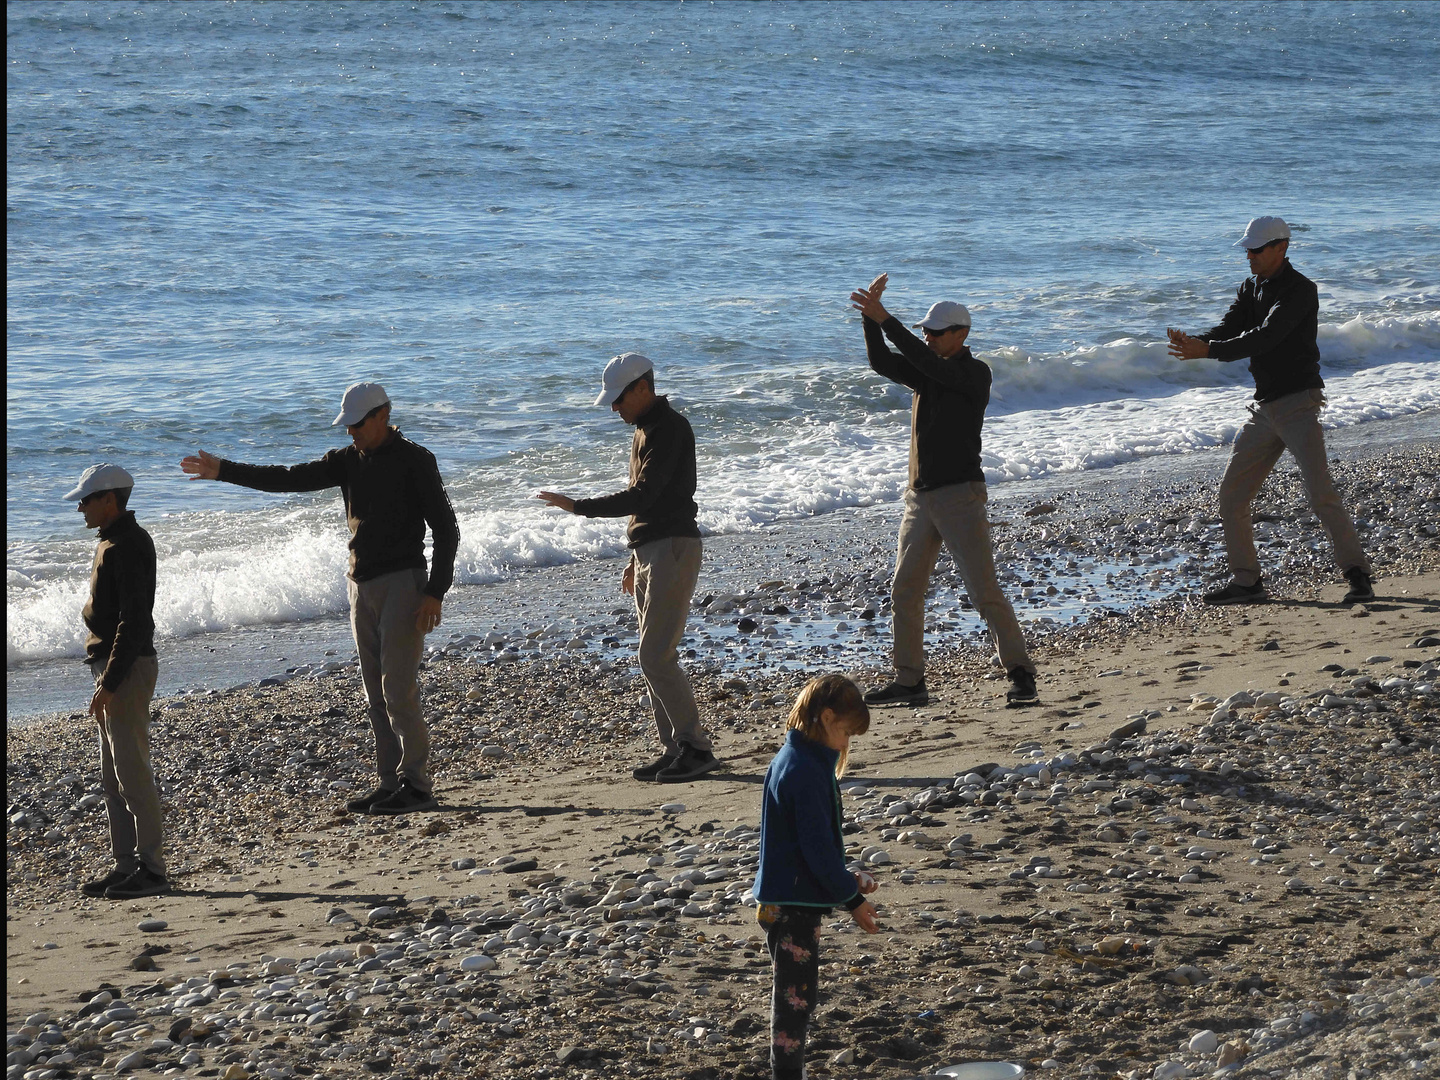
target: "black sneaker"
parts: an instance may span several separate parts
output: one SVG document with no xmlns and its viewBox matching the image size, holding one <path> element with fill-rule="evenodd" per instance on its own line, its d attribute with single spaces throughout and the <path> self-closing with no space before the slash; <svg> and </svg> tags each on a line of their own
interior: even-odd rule
<svg viewBox="0 0 1440 1080">
<path fill-rule="evenodd" d="M 161 895 L 169 892 L 170 888 L 168 881 L 164 876 L 142 866 L 123 880 L 106 888 L 104 895 L 106 899 L 121 900 Z"/>
<path fill-rule="evenodd" d="M 134 871 L 124 871 L 117 867 L 105 876 L 82 884 L 80 891 L 86 896 L 98 898 L 104 896 L 109 888 L 124 881 L 132 875 Z"/>
<path fill-rule="evenodd" d="M 1360 602 L 1367 602 L 1374 599 L 1373 580 L 1365 570 L 1357 566 L 1345 571 L 1344 576 L 1350 584 L 1350 588 L 1342 599 L 1342 603 L 1348 604 Z"/>
<path fill-rule="evenodd" d="M 656 780 L 659 773 L 674 763 L 679 756 L 678 752 L 666 751 L 659 758 L 646 764 L 639 766 L 632 770 L 632 776 L 638 781 L 652 782 Z"/>
<path fill-rule="evenodd" d="M 1006 697 L 1008 702 L 1029 702 L 1037 700 L 1038 696 L 1035 677 L 1034 673 L 1017 666 L 1009 671 L 1008 678 L 1012 685 L 1011 689 L 1007 691 Z"/>
<path fill-rule="evenodd" d="M 906 686 L 897 681 L 893 681 L 887 686 L 870 690 L 864 694 L 863 699 L 867 705 L 880 706 L 898 706 L 903 705 L 922 706 L 928 703 L 928 695 L 923 678 L 914 686 Z"/>
<path fill-rule="evenodd" d="M 688 781 L 699 777 L 712 771 L 721 765 L 721 761 L 715 757 L 711 751 L 698 749 L 683 743 L 681 749 L 668 765 L 657 772 L 655 780 L 661 783 L 672 783 Z"/>
<path fill-rule="evenodd" d="M 346 805 L 347 810 L 353 813 L 368 813 L 374 804 L 395 794 L 397 789 L 389 789 L 378 787 L 368 794 L 348 801 Z"/>
<path fill-rule="evenodd" d="M 408 783 L 403 783 L 400 788 L 371 804 L 368 813 L 373 814 L 396 815 L 420 811 L 435 810 L 439 805 L 432 793 L 425 792 Z"/>
<path fill-rule="evenodd" d="M 1204 603 L 1217 606 L 1258 603 L 1264 602 L 1268 599 L 1268 595 L 1261 581 L 1257 581 L 1254 585 L 1246 586 L 1232 580 L 1228 585 L 1204 594 L 1203 599 Z"/>
</svg>

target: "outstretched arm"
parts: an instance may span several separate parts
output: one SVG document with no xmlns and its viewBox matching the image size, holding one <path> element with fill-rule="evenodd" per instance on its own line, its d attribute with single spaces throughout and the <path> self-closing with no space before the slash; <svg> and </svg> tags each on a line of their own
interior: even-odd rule
<svg viewBox="0 0 1440 1080">
<path fill-rule="evenodd" d="M 218 480 L 221 460 L 203 449 L 195 455 L 185 457 L 181 463 L 182 470 L 190 475 L 191 479 Z"/>
<path fill-rule="evenodd" d="M 1189 335 L 1175 328 L 1167 328 L 1166 332 L 1169 339 L 1168 351 L 1171 356 L 1178 359 L 1189 360 L 1205 358 L 1209 358 L 1209 343 L 1203 339 Z"/>
<path fill-rule="evenodd" d="M 181 460 L 181 468 L 194 479 L 217 480 L 272 493 L 306 492 L 341 486 L 344 472 L 335 451 L 318 460 L 293 466 L 259 466 L 227 461 L 202 450 Z"/>
</svg>

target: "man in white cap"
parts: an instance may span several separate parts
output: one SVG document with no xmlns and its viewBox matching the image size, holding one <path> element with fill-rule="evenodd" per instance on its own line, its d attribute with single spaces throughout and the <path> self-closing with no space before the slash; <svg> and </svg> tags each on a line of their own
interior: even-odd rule
<svg viewBox="0 0 1440 1080">
<path fill-rule="evenodd" d="M 923 705 L 929 700 L 924 680 L 924 603 L 929 581 L 943 544 L 952 554 L 976 610 L 985 621 L 1010 682 L 1007 700 L 1020 705 L 1036 700 L 1035 666 L 1030 660 L 1014 609 L 1002 592 L 997 579 L 986 508 L 988 493 L 981 464 L 981 432 L 991 384 L 991 370 L 965 344 L 973 320 L 963 304 L 936 302 L 918 325 L 926 340 L 919 340 L 880 303 L 889 275 L 881 274 L 866 288 L 851 293 L 852 306 L 860 311 L 870 366 L 881 375 L 913 390 L 908 481 L 892 586 L 894 681 L 865 695 L 868 705 Z M 887 346 L 886 337 L 899 349 L 898 355 Z"/>
<path fill-rule="evenodd" d="M 102 787 L 106 802 L 115 868 L 105 876 L 82 884 L 85 896 L 127 899 L 164 894 L 169 888 L 162 852 L 162 812 L 151 765 L 149 740 L 150 704 L 158 676 L 158 662 L 153 642 L 157 563 L 154 542 L 127 508 L 135 480 L 124 468 L 108 463 L 89 467 L 64 499 L 77 502 L 87 528 L 97 529 L 99 538 L 92 567 L 89 600 L 81 613 L 86 629 L 86 658 L 97 685 L 88 709 L 99 727 Z"/>
<path fill-rule="evenodd" d="M 1251 503 L 1284 451 L 1289 449 L 1299 466 L 1310 504 L 1332 541 L 1337 563 L 1349 584 L 1344 603 L 1373 600 L 1372 574 L 1353 522 L 1343 506 L 1330 476 L 1319 412 L 1325 403 L 1317 343 L 1318 293 L 1315 284 L 1295 270 L 1287 257 L 1291 231 L 1284 219 L 1268 216 L 1251 220 L 1237 246 L 1244 246 L 1253 276 L 1243 283 L 1223 321 L 1204 334 L 1192 336 L 1167 327 L 1170 355 L 1185 360 L 1209 358 L 1227 362 L 1247 357 L 1256 386 L 1250 417 L 1238 435 L 1220 487 L 1219 502 L 1231 582 L 1204 595 L 1204 602 L 1214 605 L 1258 603 L 1267 599 L 1253 537 Z"/>
<path fill-rule="evenodd" d="M 353 443 L 311 462 L 290 467 L 249 465 L 223 460 L 203 451 L 182 461 L 182 468 L 194 478 L 218 480 L 269 492 L 301 492 L 340 487 L 351 535 L 348 586 L 352 624 L 376 747 L 378 787 L 346 804 L 353 813 L 399 814 L 436 808 L 429 766 L 430 733 L 422 713 L 418 674 L 426 634 L 440 624 L 442 601 L 452 582 L 460 531 L 433 454 L 389 425 L 391 402 L 381 385 L 359 382 L 347 388 L 333 426 L 345 426 Z M 434 549 L 428 575 L 423 545 L 428 524 Z"/>
<path fill-rule="evenodd" d="M 693 688 L 677 656 L 701 564 L 702 550 L 694 496 L 697 480 L 695 439 L 690 423 L 654 390 L 653 364 L 640 353 L 624 353 L 608 361 L 595 405 L 607 405 L 635 430 L 631 450 L 629 487 L 617 493 L 594 499 L 578 499 L 545 490 L 536 497 L 565 511 L 588 517 L 629 517 L 627 536 L 632 555 L 622 575 L 622 590 L 634 595 L 639 621 L 639 663 L 647 685 L 662 748 L 659 758 L 633 769 L 635 779 L 668 783 L 692 780 L 719 767 L 710 739 L 701 724 Z"/>
</svg>

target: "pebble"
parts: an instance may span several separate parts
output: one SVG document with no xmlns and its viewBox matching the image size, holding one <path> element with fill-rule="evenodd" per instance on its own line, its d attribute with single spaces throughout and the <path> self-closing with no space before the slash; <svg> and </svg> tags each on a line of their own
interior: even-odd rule
<svg viewBox="0 0 1440 1080">
<path fill-rule="evenodd" d="M 1204 1054 L 1214 1053 L 1219 1044 L 1218 1038 L 1214 1032 L 1207 1029 L 1196 1033 L 1190 1038 L 1187 1047 L 1191 1053 Z"/>
<path fill-rule="evenodd" d="M 142 932 L 151 933 L 163 931 L 168 928 L 168 921 L 161 919 L 152 918 L 143 920 L 137 923 L 137 929 Z"/>
</svg>

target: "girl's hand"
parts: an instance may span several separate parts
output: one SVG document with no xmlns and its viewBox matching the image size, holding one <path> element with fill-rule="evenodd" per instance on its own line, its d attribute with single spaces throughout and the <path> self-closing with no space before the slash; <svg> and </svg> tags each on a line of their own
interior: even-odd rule
<svg viewBox="0 0 1440 1080">
<path fill-rule="evenodd" d="M 867 872 L 861 871 L 853 873 L 860 893 L 866 895 L 872 893 L 878 889 L 878 883 L 874 877 Z"/>
<path fill-rule="evenodd" d="M 866 900 L 850 912 L 852 918 L 866 933 L 875 934 L 879 932 L 879 928 L 876 922 L 876 909 Z"/>
</svg>

